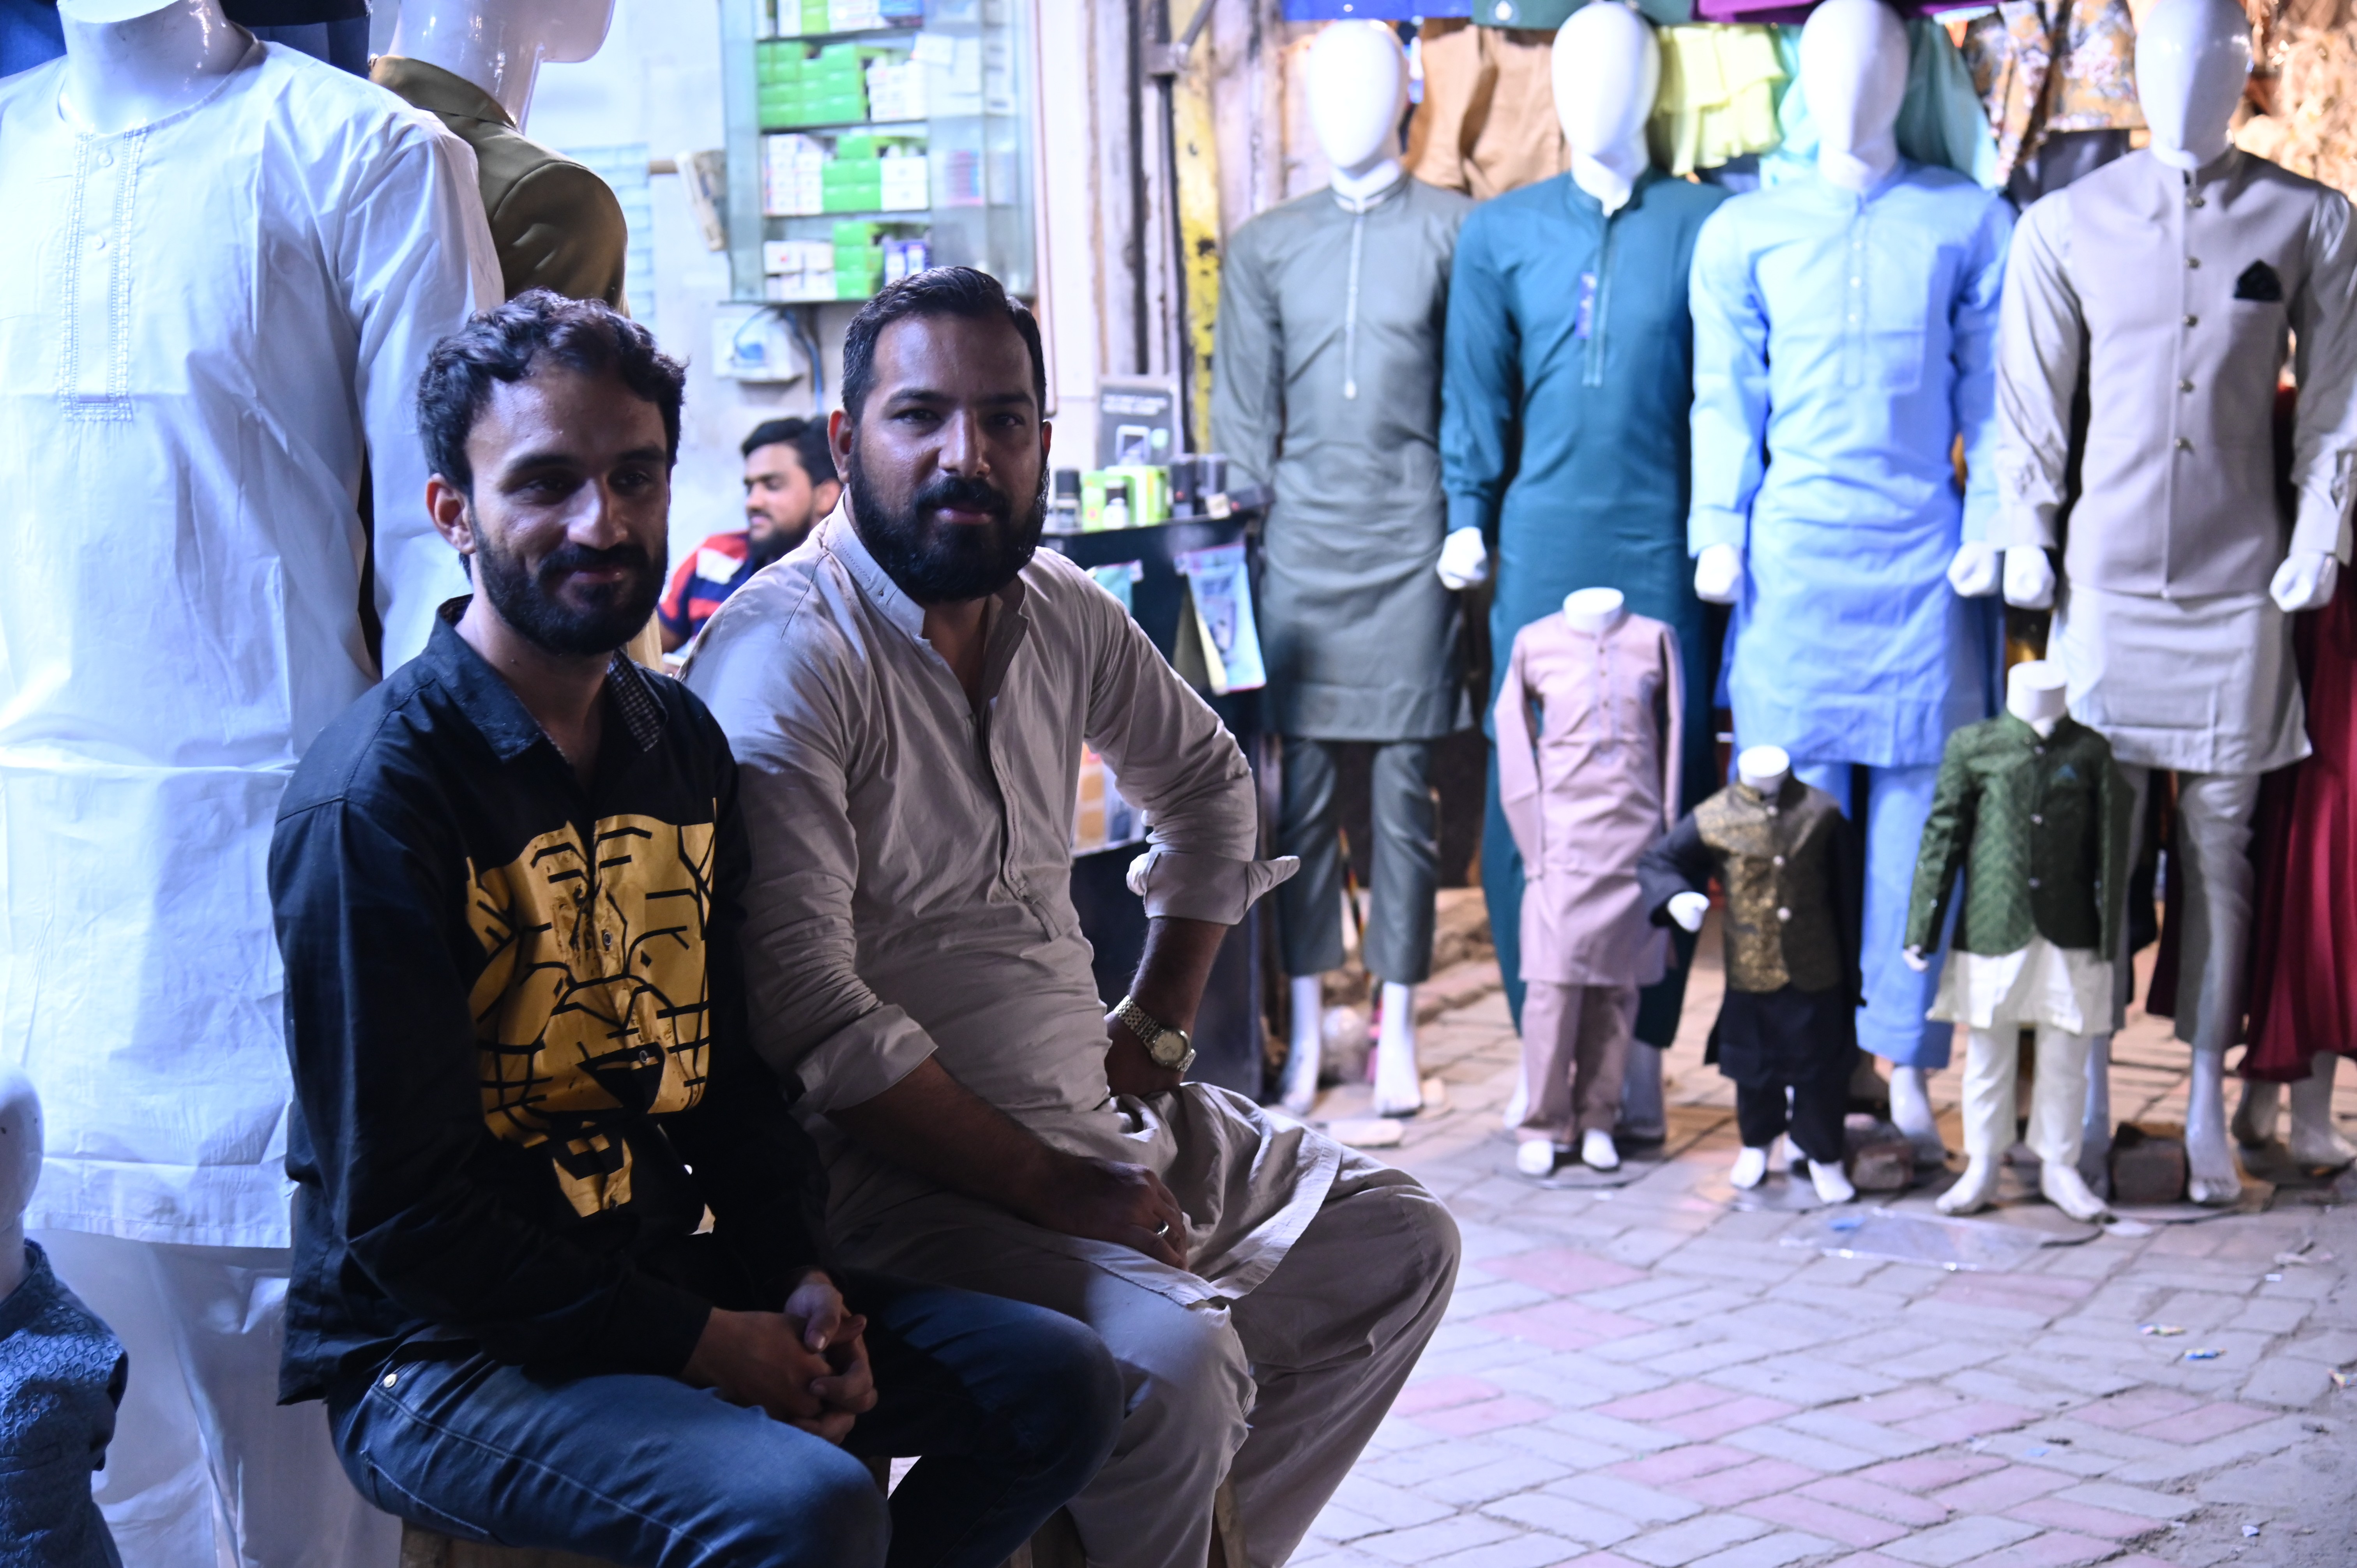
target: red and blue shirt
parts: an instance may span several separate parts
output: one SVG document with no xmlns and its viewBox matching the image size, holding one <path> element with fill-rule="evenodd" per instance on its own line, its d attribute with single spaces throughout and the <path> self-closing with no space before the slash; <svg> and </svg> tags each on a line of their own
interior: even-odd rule
<svg viewBox="0 0 2357 1568">
<path fill-rule="evenodd" d="M 694 637 L 730 595 L 749 581 L 756 569 L 749 560 L 749 532 L 741 530 L 710 536 L 677 568 L 659 606 L 658 615 L 664 628 L 683 639 Z"/>
</svg>

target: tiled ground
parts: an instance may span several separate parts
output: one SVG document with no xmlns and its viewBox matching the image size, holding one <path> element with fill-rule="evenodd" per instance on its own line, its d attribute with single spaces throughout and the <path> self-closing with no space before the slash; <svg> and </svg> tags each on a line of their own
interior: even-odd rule
<svg viewBox="0 0 2357 1568">
<path fill-rule="evenodd" d="M 1448 1199 L 1466 1234 L 1467 1262 L 1451 1313 L 1394 1412 L 1296 1561 L 1318 1568 L 2067 1568 L 2088 1563 L 2186 1568 L 2221 1563 L 2336 1568 L 2357 1564 L 2357 1398 L 2334 1387 L 2330 1370 L 2357 1361 L 2357 1209 L 2330 1207 L 2326 1189 L 2279 1190 L 2267 1211 L 2120 1230 L 2039 1251 L 2004 1274 L 1839 1259 L 1782 1241 L 1809 1220 L 1781 1176 L 1739 1208 L 1723 1176 L 1736 1145 L 1725 1084 L 1700 1064 L 1700 1036 L 1716 1007 L 1716 974 L 1699 972 L 1670 1067 L 1674 1152 L 1623 1187 L 1541 1186 L 1515 1175 L 1498 1122 L 1515 1048 L 1501 1000 L 1477 961 L 1443 973 L 1428 995 L 1456 1003 L 1424 1027 L 1426 1069 L 1449 1084 L 1450 1108 L 1415 1119 L 1394 1156 Z M 2175 1119 L 2184 1053 L 2140 1020 L 2120 1040 L 2122 1114 Z M 1349 1116 L 1364 1090 L 1333 1090 L 1319 1117 Z M 2344 1130 L 2357 1130 L 2357 1094 L 2343 1090 Z M 2181 1337 L 2140 1335 L 2151 1321 L 2185 1326 Z"/>
</svg>

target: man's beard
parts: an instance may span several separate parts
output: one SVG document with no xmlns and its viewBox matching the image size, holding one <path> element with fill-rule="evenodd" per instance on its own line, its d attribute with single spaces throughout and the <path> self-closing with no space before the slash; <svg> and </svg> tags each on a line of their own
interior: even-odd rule
<svg viewBox="0 0 2357 1568">
<path fill-rule="evenodd" d="M 1010 496 L 984 479 L 942 475 L 920 490 L 904 510 L 886 506 L 867 483 L 856 443 L 845 476 L 852 500 L 852 521 L 863 543 L 891 579 L 917 604 L 927 607 L 975 599 L 999 592 L 1013 581 L 1035 553 L 1043 530 L 1047 496 L 1045 478 L 1022 516 L 1016 519 Z M 947 524 L 932 520 L 931 513 L 942 507 L 985 512 L 995 520 L 984 525 Z"/>
<path fill-rule="evenodd" d="M 757 534 L 748 531 L 747 545 L 747 561 L 751 569 L 758 572 L 784 556 L 808 537 L 814 524 L 807 521 L 801 528 L 791 531 L 774 528 L 766 534 Z"/>
<path fill-rule="evenodd" d="M 552 653 L 575 657 L 610 653 L 623 647 L 646 626 L 659 599 L 667 561 L 657 562 L 639 544 L 626 543 L 600 550 L 569 542 L 559 547 L 533 573 L 520 558 L 494 545 L 487 535 L 478 532 L 476 580 L 503 619 L 526 639 Z M 592 591 L 588 607 L 576 610 L 556 598 L 545 585 L 569 571 L 614 566 L 627 567 L 632 575 L 619 583 Z"/>
</svg>

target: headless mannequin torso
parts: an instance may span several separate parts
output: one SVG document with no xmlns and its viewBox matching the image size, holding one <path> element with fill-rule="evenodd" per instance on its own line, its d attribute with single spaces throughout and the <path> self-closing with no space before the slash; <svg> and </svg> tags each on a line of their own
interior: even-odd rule
<svg viewBox="0 0 2357 1568">
<path fill-rule="evenodd" d="M 1585 5 L 1559 28 L 1551 59 L 1555 103 L 1570 155 L 1570 175 L 1575 184 L 1598 200 L 1608 218 L 1624 207 L 1650 160 L 1644 130 L 1657 96 L 1661 69 L 1659 46 L 1651 27 L 1627 5 Z M 1461 528 L 1448 535 L 1436 571 L 1452 591 L 1478 585 L 1490 578 L 1490 561 L 1480 529 Z"/>
</svg>

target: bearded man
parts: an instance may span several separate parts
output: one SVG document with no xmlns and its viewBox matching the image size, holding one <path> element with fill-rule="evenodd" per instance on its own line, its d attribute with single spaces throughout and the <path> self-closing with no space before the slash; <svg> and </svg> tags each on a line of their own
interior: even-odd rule
<svg viewBox="0 0 2357 1568">
<path fill-rule="evenodd" d="M 985 273 L 943 267 L 888 286 L 850 324 L 831 436 L 848 499 L 812 540 L 729 599 L 705 628 L 684 675 L 731 738 L 754 854 L 745 933 L 755 1048 L 804 1088 L 800 1108 L 831 1165 L 830 1234 L 846 1262 L 1054 1307 L 1095 1327 L 1122 1368 L 1128 1412 L 1111 1460 L 1070 1509 L 1091 1563 L 1114 1568 L 1275 1567 L 1290 1554 L 1390 1405 L 1446 1306 L 1459 1251 L 1451 1218 L 1415 1180 L 1297 1125 L 1275 1126 L 1250 1100 L 1185 1079 L 1189 1030 L 1224 932 L 1293 865 L 1257 861 L 1255 789 L 1237 745 L 1109 595 L 1058 554 L 1039 553 L 1049 441 L 1040 338 L 1031 314 Z M 1131 993 L 1106 1011 L 1069 892 L 1072 818 L 1082 745 L 1098 749 L 1151 822 L 1151 847 L 1130 872 L 1151 924 Z M 1223 1480 L 1236 1506 L 1213 1510 Z"/>
<path fill-rule="evenodd" d="M 560 1549 L 642 1568 L 995 1568 L 1094 1472 L 1116 1435 L 1121 1388 L 1105 1349 L 1069 1317 L 984 1295 L 838 1267 L 820 1235 L 824 1178 L 780 1083 L 748 1048 L 738 940 L 748 859 L 734 761 L 701 703 L 621 654 L 660 589 L 684 371 L 610 307 L 530 290 L 435 347 L 418 394 L 435 524 L 473 564 L 477 594 L 445 604 L 425 651 L 326 727 L 285 792 L 270 859 L 296 1101 L 287 1163 L 298 1190 L 282 1395 L 327 1401 L 332 1440 L 355 1486 L 381 1509 L 464 1539 Z M 920 1457 L 886 1504 L 856 1455 Z"/>
</svg>

